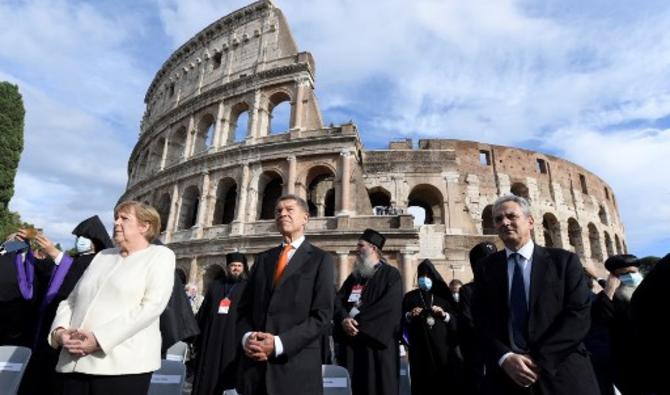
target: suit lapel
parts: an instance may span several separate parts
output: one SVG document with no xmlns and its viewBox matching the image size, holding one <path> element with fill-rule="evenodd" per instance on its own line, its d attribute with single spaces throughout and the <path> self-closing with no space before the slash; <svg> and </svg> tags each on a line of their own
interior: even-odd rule
<svg viewBox="0 0 670 395">
<path fill-rule="evenodd" d="M 311 245 L 306 239 L 296 251 L 289 261 L 279 282 L 277 285 L 277 288 L 281 287 L 289 277 L 295 273 L 308 261 L 311 250 Z"/>
<path fill-rule="evenodd" d="M 549 257 L 546 249 L 536 244 L 534 248 L 532 261 L 530 281 L 529 310 L 529 323 L 533 321 L 535 308 L 541 299 L 542 291 L 546 289 L 545 283 L 548 281 L 546 272 L 549 265 Z"/>
<path fill-rule="evenodd" d="M 282 248 L 279 246 L 270 250 L 267 258 L 269 263 L 271 263 L 266 266 L 267 268 L 265 275 L 267 293 L 271 295 L 273 288 L 273 282 L 274 274 Z"/>
</svg>

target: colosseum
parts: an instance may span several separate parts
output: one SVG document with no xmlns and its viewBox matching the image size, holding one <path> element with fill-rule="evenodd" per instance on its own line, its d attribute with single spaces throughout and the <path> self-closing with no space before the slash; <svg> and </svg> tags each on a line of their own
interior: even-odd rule
<svg viewBox="0 0 670 395">
<path fill-rule="evenodd" d="M 471 246 L 485 239 L 496 241 L 490 205 L 498 197 L 512 192 L 530 199 L 536 221 L 534 236 L 537 243 L 571 250 L 602 268 L 603 257 L 627 251 L 624 232 L 613 190 L 599 176 L 561 158 L 527 150 L 471 141 L 436 139 L 388 141 L 388 149 L 365 150 L 355 123 L 324 125 L 315 93 L 315 61 L 310 53 L 299 51 L 283 13 L 269 0 L 260 0 L 215 21 L 175 51 L 161 67 L 147 91 L 139 139 L 128 161 L 129 186 L 122 199 L 139 199 L 157 207 L 162 217 L 162 238 L 177 254 L 179 267 L 195 282 L 200 284 L 223 265 L 226 252 L 241 251 L 252 263 L 254 255 L 279 243 L 273 220 L 273 204 L 282 193 L 294 193 L 308 200 L 311 216 L 307 231 L 309 239 L 335 256 L 337 281 L 341 283 L 351 270 L 357 238 L 366 227 L 375 228 L 387 236 L 384 257 L 401 271 L 406 291 L 412 288 L 418 262 L 429 257 L 447 279 L 472 277 L 466 255 Z"/>
</svg>

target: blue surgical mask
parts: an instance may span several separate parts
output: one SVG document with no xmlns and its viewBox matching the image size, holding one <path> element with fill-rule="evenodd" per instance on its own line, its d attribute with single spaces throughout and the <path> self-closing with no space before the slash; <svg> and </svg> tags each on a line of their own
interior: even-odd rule
<svg viewBox="0 0 670 395">
<path fill-rule="evenodd" d="M 423 276 L 418 278 L 418 284 L 420 289 L 427 292 L 431 290 L 432 286 L 432 280 L 428 277 Z"/>
<path fill-rule="evenodd" d="M 457 292 L 453 294 L 453 297 L 456 302 L 459 302 L 459 296 L 460 296 L 458 292 Z"/>
<path fill-rule="evenodd" d="M 83 253 L 92 250 L 93 244 L 91 240 L 85 237 L 81 236 L 79 236 L 76 241 L 76 249 L 78 253 Z"/>
<path fill-rule="evenodd" d="M 619 277 L 620 280 L 624 285 L 636 287 L 642 282 L 643 278 L 643 276 L 638 272 L 633 272 L 631 273 L 626 273 L 620 276 Z"/>
</svg>

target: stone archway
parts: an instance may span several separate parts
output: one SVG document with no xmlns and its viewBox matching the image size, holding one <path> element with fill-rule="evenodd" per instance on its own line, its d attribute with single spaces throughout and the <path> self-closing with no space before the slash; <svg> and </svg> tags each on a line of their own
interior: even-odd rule
<svg viewBox="0 0 670 395">
<path fill-rule="evenodd" d="M 444 222 L 443 213 L 444 201 L 442 193 L 435 187 L 429 184 L 419 184 L 413 188 L 408 197 L 408 207 L 418 206 L 425 210 L 425 217 L 424 224 L 443 224 Z"/>
</svg>

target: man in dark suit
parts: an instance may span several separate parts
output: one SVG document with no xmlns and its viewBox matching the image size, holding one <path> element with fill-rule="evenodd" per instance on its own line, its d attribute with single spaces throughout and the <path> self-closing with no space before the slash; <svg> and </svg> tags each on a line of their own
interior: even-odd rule
<svg viewBox="0 0 670 395">
<path fill-rule="evenodd" d="M 508 194 L 495 201 L 493 212 L 496 229 L 505 246 L 504 250 L 488 256 L 482 263 L 487 269 L 481 273 L 481 285 L 476 295 L 475 321 L 483 340 L 487 371 L 484 387 L 485 393 L 496 394 L 591 395 L 600 393 L 588 355 L 582 342 L 590 327 L 590 296 L 581 264 L 576 254 L 560 249 L 544 248 L 533 243 L 531 233 L 534 223 L 529 204 L 524 198 Z"/>
<path fill-rule="evenodd" d="M 305 394 L 323 394 L 321 366 L 320 340 L 332 321 L 334 301 L 334 267 L 331 255 L 314 246 L 305 239 L 304 232 L 309 216 L 308 204 L 296 195 L 286 195 L 279 198 L 275 212 L 276 225 L 283 238 L 281 245 L 259 254 L 252 269 L 248 283 L 238 305 L 238 337 L 241 342 L 244 354 L 240 362 L 237 390 L 244 395 Z"/>
</svg>

